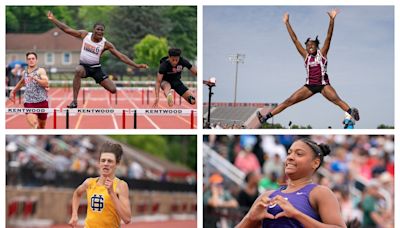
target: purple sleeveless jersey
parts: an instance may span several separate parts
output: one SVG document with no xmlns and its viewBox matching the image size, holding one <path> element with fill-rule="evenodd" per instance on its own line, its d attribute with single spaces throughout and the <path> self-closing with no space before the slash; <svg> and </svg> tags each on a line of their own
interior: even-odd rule
<svg viewBox="0 0 400 228">
<path fill-rule="evenodd" d="M 320 50 L 318 50 L 316 55 L 307 55 L 306 59 L 305 60 L 305 65 L 307 73 L 307 77 L 306 84 L 311 85 L 329 85 L 329 79 L 327 73 L 327 59 L 321 54 Z"/>
<path fill-rule="evenodd" d="M 289 193 L 285 193 L 281 192 L 286 188 L 285 186 L 273 192 L 268 198 L 273 198 L 278 195 L 280 195 L 288 199 L 288 200 L 296 209 L 305 214 L 315 219 L 316 220 L 321 221 L 321 219 L 315 211 L 310 204 L 309 199 L 309 195 L 312 190 L 318 185 L 314 184 L 309 184 L 295 192 Z M 291 218 L 282 217 L 278 219 L 264 219 L 262 223 L 262 228 L 290 228 L 305 227 L 296 220 Z M 270 205 L 267 210 L 269 214 L 275 215 L 283 211 L 279 205 Z"/>
</svg>

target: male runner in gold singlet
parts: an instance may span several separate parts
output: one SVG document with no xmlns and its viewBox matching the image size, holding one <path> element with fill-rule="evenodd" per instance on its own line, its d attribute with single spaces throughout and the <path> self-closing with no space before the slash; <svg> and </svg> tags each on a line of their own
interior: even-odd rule
<svg viewBox="0 0 400 228">
<path fill-rule="evenodd" d="M 131 210 L 129 196 L 129 188 L 126 182 L 115 177 L 115 170 L 121 159 L 123 153 L 121 145 L 107 142 L 101 147 L 100 153 L 99 166 L 100 177 L 86 179 L 74 192 L 72 200 L 72 214 L 69 223 L 72 227 L 76 227 L 78 219 L 78 210 L 81 197 L 86 190 L 87 200 L 87 215 L 85 221 L 85 228 L 119 228 L 122 220 L 126 224 L 130 223 L 131 219 Z"/>
</svg>

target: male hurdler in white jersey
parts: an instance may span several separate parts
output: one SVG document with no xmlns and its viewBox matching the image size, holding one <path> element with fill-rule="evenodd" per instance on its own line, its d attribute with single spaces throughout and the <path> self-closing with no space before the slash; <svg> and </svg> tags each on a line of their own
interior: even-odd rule
<svg viewBox="0 0 400 228">
<path fill-rule="evenodd" d="M 81 78 L 91 77 L 99 84 L 112 93 L 116 93 L 116 86 L 107 76 L 101 68 L 100 58 L 104 51 L 108 50 L 119 59 L 126 64 L 136 68 L 148 68 L 147 64 L 137 64 L 116 49 L 113 44 L 108 41 L 103 37 L 105 28 L 104 24 L 96 23 L 93 27 L 93 32 L 89 32 L 84 30 L 77 30 L 73 29 L 56 19 L 50 10 L 47 15 L 48 19 L 64 32 L 72 36 L 79 38 L 83 40 L 80 56 L 80 65 L 76 68 L 73 83 L 73 100 L 67 108 L 77 108 L 77 99 L 81 85 Z"/>
<path fill-rule="evenodd" d="M 257 117 L 261 123 L 265 123 L 268 119 L 284 110 L 285 109 L 312 96 L 316 93 L 320 93 L 327 99 L 338 106 L 343 110 L 348 113 L 357 121 L 359 120 L 359 114 L 358 109 L 352 108 L 344 101 L 339 97 L 335 90 L 330 84 L 327 72 L 327 56 L 333 32 L 335 18 L 339 11 L 335 9 L 328 12 L 330 20 L 327 36 L 323 46 L 320 50 L 318 36 L 317 36 L 315 40 L 307 39 L 305 43 L 306 49 L 301 45 L 289 22 L 289 13 L 284 13 L 283 21 L 286 26 L 290 36 L 298 51 L 300 53 L 304 60 L 307 76 L 305 85 L 295 92 L 287 99 L 276 107 L 264 117 L 260 112 L 257 112 Z"/>
</svg>

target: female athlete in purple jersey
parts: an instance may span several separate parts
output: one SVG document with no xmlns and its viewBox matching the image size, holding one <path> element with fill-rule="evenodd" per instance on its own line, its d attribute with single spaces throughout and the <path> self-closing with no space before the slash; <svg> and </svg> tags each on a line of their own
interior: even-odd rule
<svg viewBox="0 0 400 228">
<path fill-rule="evenodd" d="M 316 227 L 322 228 L 327 227 L 346 227 L 345 223 L 341 216 L 339 204 L 333 192 L 328 188 L 324 186 L 313 184 L 312 179 L 313 175 L 316 171 L 323 163 L 324 156 L 328 155 L 330 151 L 329 147 L 324 144 L 318 144 L 307 138 L 303 138 L 294 142 L 289 149 L 285 163 L 285 173 L 288 178 L 287 185 L 277 190 L 268 191 L 260 195 L 254 203 L 249 211 L 236 228 L 259 227 L 275 228 Z"/>
<path fill-rule="evenodd" d="M 290 36 L 300 54 L 304 58 L 307 75 L 306 84 L 296 91 L 287 99 L 276 107 L 264 117 L 258 110 L 257 117 L 261 123 L 265 123 L 268 119 L 284 110 L 285 109 L 293 105 L 310 97 L 316 93 L 320 93 L 330 101 L 337 105 L 343 110 L 350 114 L 355 120 L 359 121 L 359 113 L 357 108 L 350 108 L 350 106 L 339 97 L 334 88 L 330 85 L 328 75 L 326 71 L 327 67 L 327 54 L 329 49 L 334 27 L 334 21 L 336 16 L 339 12 L 336 8 L 327 13 L 330 19 L 328 31 L 326 39 L 322 48 L 319 49 L 318 35 L 315 40 L 308 38 L 305 43 L 306 47 L 305 49 L 297 38 L 289 22 L 289 13 L 284 13 L 283 20 L 286 26 Z"/>
</svg>

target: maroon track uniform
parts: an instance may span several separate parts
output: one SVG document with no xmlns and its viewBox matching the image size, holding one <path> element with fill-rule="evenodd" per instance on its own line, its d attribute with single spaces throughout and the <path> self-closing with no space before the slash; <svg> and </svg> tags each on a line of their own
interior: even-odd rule
<svg viewBox="0 0 400 228">
<path fill-rule="evenodd" d="M 30 72 L 29 74 L 27 70 L 26 70 L 23 77 L 24 77 L 25 84 L 26 90 L 25 88 L 24 99 L 25 97 L 24 106 L 26 108 L 47 108 L 49 107 L 48 102 L 48 96 L 46 88 L 40 86 L 38 82 L 33 79 L 33 77 L 38 77 L 40 80 L 40 74 L 38 74 L 39 67 Z M 46 120 L 47 118 L 47 113 L 35 113 L 41 121 L 42 120 Z"/>
<path fill-rule="evenodd" d="M 327 59 L 321 54 L 320 50 L 318 50 L 316 55 L 310 55 L 309 53 L 305 59 L 305 65 L 307 73 L 306 85 L 329 85 L 329 79 L 327 73 Z"/>
</svg>

